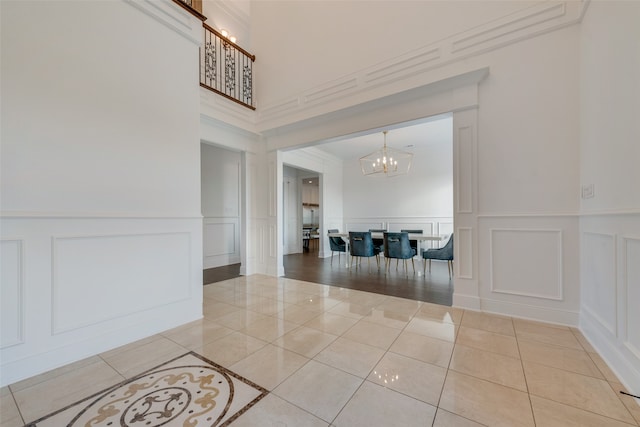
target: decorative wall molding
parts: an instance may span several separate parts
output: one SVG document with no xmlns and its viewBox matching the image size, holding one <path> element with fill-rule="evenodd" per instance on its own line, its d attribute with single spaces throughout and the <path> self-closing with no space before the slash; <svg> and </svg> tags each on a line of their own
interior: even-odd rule
<svg viewBox="0 0 640 427">
<path fill-rule="evenodd" d="M 638 262 L 640 259 L 640 237 L 632 237 L 624 236 L 622 239 L 622 252 L 621 256 L 623 263 L 623 288 L 621 291 L 625 298 L 624 310 L 622 316 L 624 322 L 622 338 L 624 342 L 624 346 L 640 361 L 640 331 L 637 329 L 640 324 L 640 313 L 638 310 L 638 303 L 640 300 L 640 266 Z"/>
<path fill-rule="evenodd" d="M 141 11 L 163 25 L 164 25 L 198 46 L 202 43 L 202 22 L 187 11 L 181 8 L 170 0 L 121 0 L 125 3 Z"/>
<path fill-rule="evenodd" d="M 444 39 L 359 71 L 303 91 L 299 94 L 266 105 L 262 105 L 258 113 L 258 122 L 260 128 L 270 128 L 267 122 L 279 120 L 280 122 L 288 120 L 283 115 L 296 116 L 323 104 L 341 98 L 352 97 L 354 102 L 362 102 L 362 93 L 384 86 L 395 87 L 395 91 L 408 90 L 428 83 L 428 71 L 518 42 L 569 26 L 580 22 L 589 1 L 566 1 L 545 2 L 525 9 Z M 398 84 L 407 86 L 398 90 Z"/>
<path fill-rule="evenodd" d="M 51 240 L 51 334 L 56 335 L 80 329 L 155 308 L 191 299 L 191 273 L 192 267 L 191 232 L 163 232 L 159 233 L 143 233 L 53 236 Z M 141 286 L 131 287 L 131 282 L 148 284 L 146 288 Z M 121 267 L 119 271 L 114 268 Z"/>
<path fill-rule="evenodd" d="M 604 278 L 590 273 L 589 281 L 583 280 L 581 303 L 582 310 L 586 312 L 614 337 L 618 337 L 618 327 L 617 314 L 619 309 L 618 305 L 617 254 L 617 238 L 615 234 L 587 231 L 582 231 L 582 274 L 586 273 L 585 268 L 595 268 L 597 273 L 604 275 Z M 600 248 L 599 254 L 594 252 Z M 608 319 L 606 316 L 606 310 L 609 314 Z"/>
<path fill-rule="evenodd" d="M 172 219 L 199 220 L 203 218 L 201 213 L 191 215 L 187 215 L 178 213 L 174 214 L 160 214 L 152 212 L 59 212 L 31 211 L 4 211 L 0 213 L 0 218 L 5 219 L 97 219 L 148 219 L 152 220 L 159 219 L 174 220 Z"/>
<path fill-rule="evenodd" d="M 1 300 L 0 298 L 1 308 L 0 317 L 1 335 L 0 350 L 13 346 L 24 343 L 25 308 L 24 289 L 24 240 L 3 238 L 0 242 L 0 266 Z"/>
<path fill-rule="evenodd" d="M 240 221 L 239 217 L 224 217 L 220 218 L 212 217 L 204 217 L 203 238 L 204 268 L 212 268 L 241 262 L 240 247 Z"/>
<path fill-rule="evenodd" d="M 476 157 L 474 154 L 474 140 L 473 129 L 469 126 L 464 126 L 457 129 L 454 135 L 457 154 L 454 156 L 456 164 L 455 170 L 457 173 L 457 179 L 455 180 L 456 192 L 456 213 L 460 214 L 464 213 L 468 214 L 473 213 L 474 204 L 473 202 L 475 193 L 474 189 L 475 177 L 474 171 L 475 171 L 474 165 Z"/>
<path fill-rule="evenodd" d="M 457 272 L 456 276 L 462 279 L 467 279 L 474 280 L 473 273 L 473 227 L 457 227 L 456 232 L 456 240 L 454 246 L 454 265 L 456 266 Z"/>
<path fill-rule="evenodd" d="M 561 301 L 563 300 L 563 255 L 562 230 L 555 229 L 511 228 L 490 228 L 489 233 L 489 268 L 490 292 Z M 544 263 L 543 259 L 541 263 L 536 262 L 543 256 L 549 257 L 549 261 L 555 261 L 555 273 L 543 282 L 551 282 L 551 277 L 554 277 L 556 282 L 554 287 L 547 289 L 551 292 L 545 293 L 530 291 L 525 291 L 506 287 L 505 284 L 514 283 L 520 283 L 518 276 L 531 277 L 526 271 L 526 266 L 521 266 L 512 278 L 508 271 L 502 274 L 507 276 L 502 283 L 498 283 L 499 271 L 498 259 L 504 260 L 508 265 L 503 268 L 509 268 L 515 259 L 495 255 L 498 250 L 497 243 L 499 234 L 512 234 L 513 239 L 505 251 L 509 252 L 513 251 L 515 246 L 519 244 L 522 246 L 516 258 L 529 266 L 533 271 L 548 268 Z M 547 234 L 552 234 L 552 240 L 548 242 L 540 241 Z M 539 241 L 531 240 L 526 241 L 532 236 Z M 521 251 L 531 250 L 528 254 Z"/>
</svg>

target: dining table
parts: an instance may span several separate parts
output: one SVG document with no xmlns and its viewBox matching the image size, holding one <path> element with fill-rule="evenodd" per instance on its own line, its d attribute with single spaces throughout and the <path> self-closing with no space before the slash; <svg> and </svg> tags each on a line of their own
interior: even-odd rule
<svg viewBox="0 0 640 427">
<path fill-rule="evenodd" d="M 447 236 L 441 235 L 424 234 L 414 233 L 408 233 L 409 240 L 413 240 L 417 241 L 417 256 L 421 256 L 421 247 L 424 242 L 441 241 Z M 328 233 L 328 237 L 339 237 L 343 238 L 346 242 L 346 254 L 347 262 L 346 267 L 349 268 L 350 266 L 350 259 L 349 236 L 349 232 L 336 232 L 332 233 Z M 372 239 L 383 239 L 383 232 L 371 232 Z"/>
</svg>

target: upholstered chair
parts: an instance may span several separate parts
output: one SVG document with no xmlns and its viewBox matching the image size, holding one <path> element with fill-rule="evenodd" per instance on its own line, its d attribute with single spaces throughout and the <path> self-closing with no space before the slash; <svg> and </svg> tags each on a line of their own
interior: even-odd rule
<svg viewBox="0 0 640 427">
<path fill-rule="evenodd" d="M 434 249 L 429 249 L 425 250 L 422 254 L 424 266 L 424 271 L 426 275 L 426 260 L 430 261 L 429 262 L 429 272 L 431 272 L 431 260 L 446 260 L 448 263 L 449 278 L 451 279 L 453 271 L 453 233 L 452 233 L 447 243 L 442 248 Z"/>
<path fill-rule="evenodd" d="M 423 234 L 423 230 L 421 229 L 401 229 L 401 232 L 406 232 L 412 234 Z M 412 248 L 416 250 L 416 254 L 417 253 L 418 243 L 418 241 L 416 240 L 410 240 L 410 244 Z"/>
<path fill-rule="evenodd" d="M 409 239 L 408 233 L 404 232 L 387 232 L 383 234 L 384 238 L 384 255 L 386 259 L 386 269 L 389 269 L 391 258 L 396 258 L 396 271 L 400 259 L 404 260 L 404 264 L 405 272 L 407 269 L 407 259 L 411 259 L 414 272 L 415 274 L 415 267 L 413 258 L 416 254 L 416 250 L 411 247 Z"/>
<path fill-rule="evenodd" d="M 372 240 L 371 232 L 349 232 L 350 253 L 351 257 L 351 263 L 352 265 L 355 258 L 367 257 L 369 268 L 370 266 L 370 258 L 375 256 L 379 269 L 379 259 L 378 255 L 380 252 L 378 248 L 376 248 Z M 356 268 L 358 267 L 359 261 L 356 264 Z"/>
<path fill-rule="evenodd" d="M 333 237 L 329 236 L 330 248 L 332 252 L 331 257 L 331 264 L 332 266 L 334 252 L 339 252 L 339 263 L 340 261 L 340 252 L 346 253 L 346 242 L 340 237 Z M 340 231 L 337 229 L 328 229 L 328 234 L 334 233 L 338 233 Z"/>
<path fill-rule="evenodd" d="M 383 253 L 384 251 L 383 243 L 383 239 L 379 238 L 374 238 L 372 239 L 374 246 L 380 251 L 378 252 Z M 369 232 L 372 232 L 383 233 L 387 231 L 387 229 L 369 229 Z"/>
</svg>

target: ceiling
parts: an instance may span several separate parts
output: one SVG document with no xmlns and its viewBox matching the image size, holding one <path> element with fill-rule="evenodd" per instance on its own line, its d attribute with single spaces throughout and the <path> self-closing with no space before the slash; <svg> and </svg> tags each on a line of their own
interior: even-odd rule
<svg viewBox="0 0 640 427">
<path fill-rule="evenodd" d="M 317 145 L 313 148 L 325 151 L 344 160 L 352 160 L 357 159 L 381 148 L 384 141 L 383 130 L 388 130 L 387 137 L 387 146 L 414 153 L 419 152 L 437 144 L 451 144 L 453 128 L 451 115 L 447 114 L 430 118 L 416 122 L 401 124 L 373 130 L 369 134 L 352 137 L 346 137 L 337 141 Z"/>
</svg>

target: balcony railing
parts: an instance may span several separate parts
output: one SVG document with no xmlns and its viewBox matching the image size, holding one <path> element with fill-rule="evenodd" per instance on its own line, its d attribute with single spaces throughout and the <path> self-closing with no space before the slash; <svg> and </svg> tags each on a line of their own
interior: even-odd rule
<svg viewBox="0 0 640 427">
<path fill-rule="evenodd" d="M 200 49 L 200 85 L 248 108 L 255 110 L 255 102 L 253 94 L 253 68 L 254 56 L 226 38 L 213 28 L 203 23 L 204 33 L 204 42 Z"/>
</svg>

